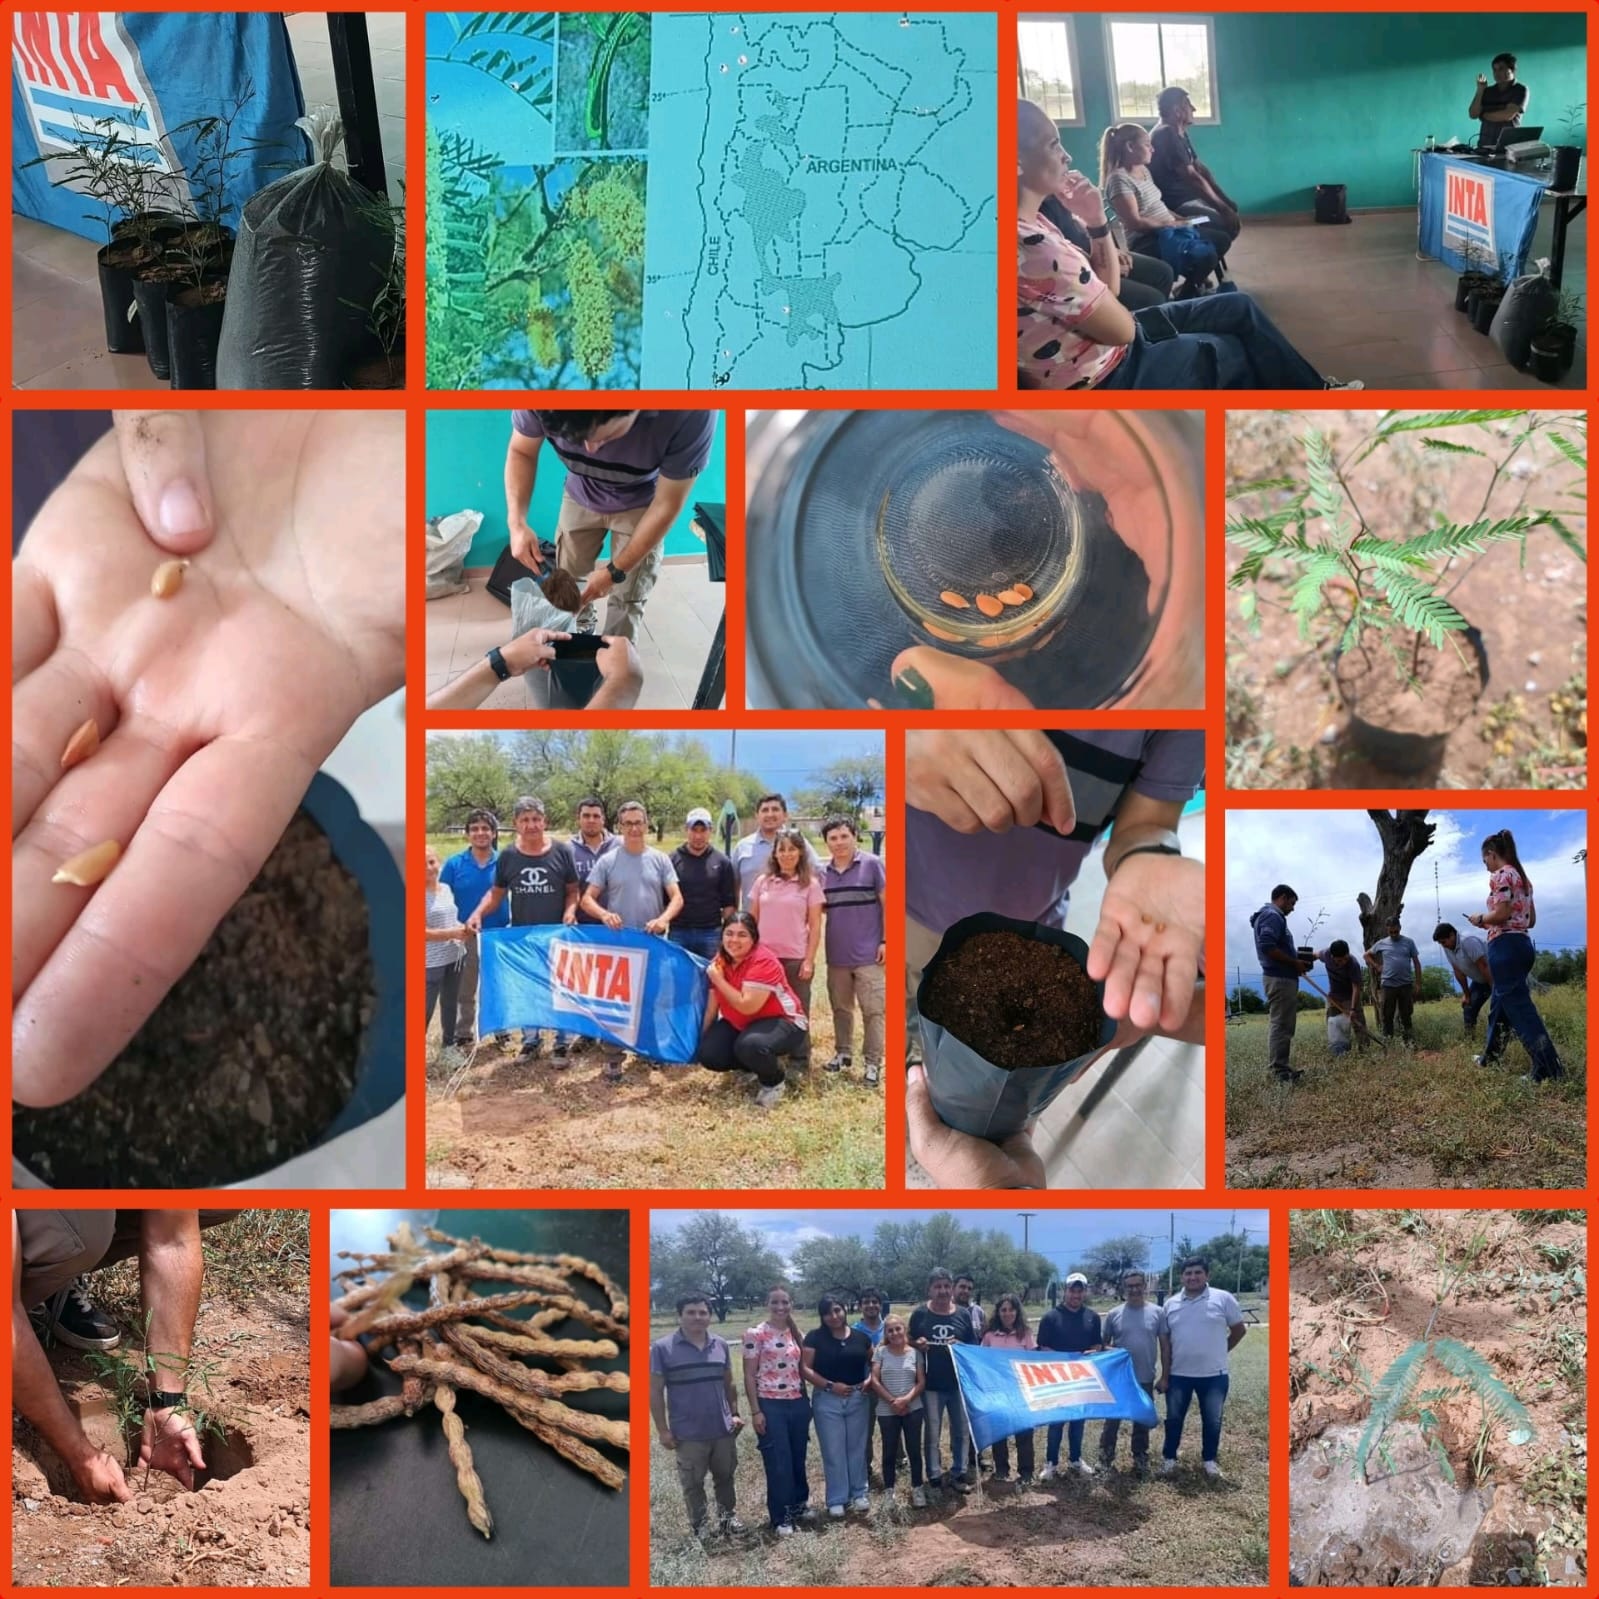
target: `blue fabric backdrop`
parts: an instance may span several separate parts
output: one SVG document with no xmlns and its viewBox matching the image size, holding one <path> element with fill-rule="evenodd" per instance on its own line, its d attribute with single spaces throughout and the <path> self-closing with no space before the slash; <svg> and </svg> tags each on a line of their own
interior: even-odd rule
<svg viewBox="0 0 1599 1599">
<path fill-rule="evenodd" d="M 114 117 L 140 160 L 180 173 L 195 156 L 193 133 L 173 130 L 227 107 L 249 82 L 255 95 L 234 127 L 234 148 L 262 140 L 275 147 L 248 153 L 231 168 L 224 222 L 235 227 L 242 203 L 271 179 L 307 163 L 310 145 L 293 124 L 305 109 L 285 22 L 280 13 L 24 13 L 13 21 L 13 210 L 104 244 L 109 236 L 103 206 L 51 179 L 64 176 L 60 163 L 28 167 L 35 157 L 64 151 L 99 119 Z M 187 196 L 179 184 L 179 206 Z"/>
<path fill-rule="evenodd" d="M 1500 263 L 1502 275 L 1508 279 L 1522 272 L 1534 238 L 1545 182 L 1540 179 L 1439 154 L 1423 154 L 1422 161 L 1418 247 L 1424 254 L 1442 261 L 1459 273 L 1468 270 L 1463 250 L 1469 243 L 1487 252 Z"/>
<path fill-rule="evenodd" d="M 480 936 L 479 1035 L 515 1028 L 556 1029 L 614 1043 L 648 1058 L 668 1063 L 690 1063 L 696 1058 L 708 988 L 703 964 L 683 949 L 658 936 L 590 925 L 517 927 L 484 931 Z"/>
<path fill-rule="evenodd" d="M 1153 1403 L 1135 1378 L 1130 1353 L 1120 1349 L 1092 1354 L 1067 1355 L 1042 1351 L 1020 1351 L 954 1344 L 950 1348 L 973 1436 L 979 1449 L 989 1448 L 995 1440 L 1050 1423 L 1117 1418 L 1154 1426 L 1158 1418 Z"/>
</svg>

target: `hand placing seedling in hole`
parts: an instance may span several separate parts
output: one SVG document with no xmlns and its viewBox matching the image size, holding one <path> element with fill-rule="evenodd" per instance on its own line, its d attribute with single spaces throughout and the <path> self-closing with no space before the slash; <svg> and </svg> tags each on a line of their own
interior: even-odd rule
<svg viewBox="0 0 1599 1599">
<path fill-rule="evenodd" d="M 1173 1034 L 1187 1022 L 1203 958 L 1205 903 L 1204 870 L 1201 862 L 1153 853 L 1127 855 L 1115 869 L 1104 891 L 1098 924 L 1086 964 L 1091 979 L 1105 982 L 1105 1014 L 1140 1029 Z"/>
<path fill-rule="evenodd" d="M 110 1063 L 192 961 L 270 853 L 314 774 L 360 713 L 403 682 L 403 420 L 395 413 L 342 412 L 206 412 L 199 423 L 217 531 L 165 598 L 151 592 L 163 553 L 143 527 L 114 438 L 90 450 L 37 516 L 14 563 L 13 604 L 13 1097 L 32 1107 L 58 1104 L 82 1090 Z M 64 861 L 112 840 L 122 855 L 93 885 L 49 884 Z M 87 720 L 95 722 L 99 747 L 63 770 L 62 755 Z"/>
<path fill-rule="evenodd" d="M 205 1463 L 197 1434 L 188 1413 L 178 1408 L 146 1410 L 139 1453 L 140 1466 L 163 1471 L 172 1476 L 186 1489 L 193 1491 L 195 1469 L 205 1469 Z"/>
</svg>

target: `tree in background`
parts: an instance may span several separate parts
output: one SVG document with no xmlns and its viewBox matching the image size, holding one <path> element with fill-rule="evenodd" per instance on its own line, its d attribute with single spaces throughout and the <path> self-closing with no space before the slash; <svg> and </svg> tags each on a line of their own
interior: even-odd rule
<svg viewBox="0 0 1599 1599">
<path fill-rule="evenodd" d="M 677 1233 L 651 1233 L 651 1289 L 656 1301 L 669 1307 L 680 1293 L 705 1292 L 719 1321 L 725 1322 L 734 1306 L 761 1303 L 772 1284 L 785 1278 L 783 1263 L 758 1235 L 733 1218 L 709 1211 L 693 1216 Z"/>
<path fill-rule="evenodd" d="M 1432 845 L 1437 826 L 1427 821 L 1427 809 L 1402 811 L 1367 810 L 1382 843 L 1383 861 L 1379 873 L 1375 899 L 1362 892 L 1357 897 L 1365 949 L 1369 949 L 1386 934 L 1388 920 L 1401 916 L 1410 871 L 1415 860 Z"/>
<path fill-rule="evenodd" d="M 884 758 L 879 755 L 841 757 L 830 764 L 822 773 L 820 782 L 795 796 L 801 812 L 822 815 L 839 812 L 857 819 L 870 808 L 880 805 L 884 792 Z"/>
<path fill-rule="evenodd" d="M 1094 1285 L 1104 1284 L 1118 1290 L 1124 1273 L 1133 1270 L 1147 1270 L 1150 1258 L 1150 1241 L 1139 1235 L 1125 1235 L 1106 1239 L 1091 1247 L 1081 1261 L 1071 1269 L 1083 1272 Z"/>
</svg>

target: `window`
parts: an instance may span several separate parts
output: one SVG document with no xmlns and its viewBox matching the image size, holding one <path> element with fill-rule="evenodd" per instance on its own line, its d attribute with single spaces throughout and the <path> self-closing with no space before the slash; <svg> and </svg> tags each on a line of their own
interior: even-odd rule
<svg viewBox="0 0 1599 1599">
<path fill-rule="evenodd" d="M 1156 100 L 1163 87 L 1179 86 L 1187 90 L 1194 104 L 1196 124 L 1217 124 L 1220 119 L 1216 90 L 1213 27 L 1209 18 L 1184 17 L 1168 18 L 1123 17 L 1106 19 L 1106 42 L 1114 120 L 1155 120 L 1158 116 Z"/>
<path fill-rule="evenodd" d="M 1038 105 L 1058 124 L 1083 127 L 1085 119 L 1080 97 L 1074 22 L 1070 16 L 1022 16 L 1018 23 L 1019 88 L 1021 97 Z"/>
</svg>

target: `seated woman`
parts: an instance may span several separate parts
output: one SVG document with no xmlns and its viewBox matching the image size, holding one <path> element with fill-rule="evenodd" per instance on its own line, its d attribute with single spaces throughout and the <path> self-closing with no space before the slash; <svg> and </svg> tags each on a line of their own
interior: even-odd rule
<svg viewBox="0 0 1599 1599">
<path fill-rule="evenodd" d="M 1116 253 L 1120 271 L 1119 302 L 1131 312 L 1162 304 L 1169 300 L 1176 275 L 1175 270 L 1153 254 L 1134 252 L 1129 246 L 1119 217 L 1109 214 L 1110 242 Z M 1044 196 L 1040 213 L 1072 244 L 1084 255 L 1092 257 L 1093 243 L 1087 230 L 1064 198 L 1064 191 Z M 1093 186 L 1079 174 L 1068 174 L 1068 183 L 1079 185 L 1093 195 Z"/>
<path fill-rule="evenodd" d="M 1100 148 L 1100 185 L 1105 205 L 1120 218 L 1133 251 L 1156 256 L 1183 278 L 1183 285 L 1175 297 L 1180 301 L 1204 292 L 1218 266 L 1218 252 L 1198 231 L 1164 204 L 1147 165 L 1152 153 L 1148 133 L 1140 124 L 1128 122 L 1110 126 L 1102 136 Z"/>
<path fill-rule="evenodd" d="M 1119 267 L 1102 204 L 1096 214 L 1080 212 L 1094 245 L 1092 263 L 1040 214 L 1044 196 L 1058 191 L 1069 174 L 1069 160 L 1052 121 L 1038 106 L 1020 100 L 1018 118 L 1018 381 L 1045 388 L 1234 389 L 1360 389 L 1361 381 L 1342 382 L 1319 375 L 1245 293 L 1230 293 L 1158 307 L 1135 317 L 1118 303 Z"/>
<path fill-rule="evenodd" d="M 754 1102 L 762 1109 L 774 1108 L 785 1092 L 783 1056 L 802 1049 L 808 1039 L 805 1012 L 786 977 L 781 960 L 761 943 L 757 919 L 745 910 L 732 914 L 723 928 L 721 950 L 706 971 L 712 989 L 705 1012 L 698 1062 L 711 1071 L 745 1070 L 755 1074 L 761 1085 Z"/>
</svg>

